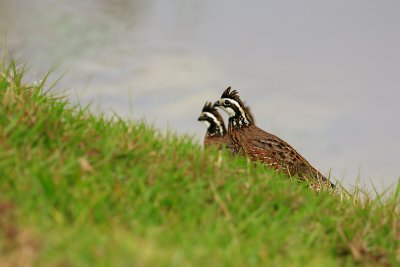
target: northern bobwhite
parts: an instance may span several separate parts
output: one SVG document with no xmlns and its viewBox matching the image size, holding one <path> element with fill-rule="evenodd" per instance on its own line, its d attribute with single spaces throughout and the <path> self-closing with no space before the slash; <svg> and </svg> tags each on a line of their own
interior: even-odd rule
<svg viewBox="0 0 400 267">
<path fill-rule="evenodd" d="M 219 113 L 216 107 L 215 108 L 211 102 L 206 102 L 202 110 L 202 114 L 198 117 L 198 121 L 202 122 L 206 125 L 207 129 L 206 134 L 204 138 L 204 147 L 209 147 L 214 146 L 220 149 L 224 147 L 233 152 L 233 146 L 228 136 L 226 128 L 222 117 Z"/>
<path fill-rule="evenodd" d="M 213 105 L 223 109 L 229 115 L 228 134 L 231 140 L 233 146 L 234 152 L 244 156 L 250 157 L 253 161 L 257 161 L 265 164 L 274 169 L 282 170 L 290 176 L 297 175 L 304 180 L 323 182 L 327 182 L 332 186 L 328 179 L 311 166 L 311 164 L 287 143 L 276 136 L 265 131 L 256 126 L 250 119 L 236 90 L 231 91 L 231 87 L 228 87 L 223 93 L 220 99 Z"/>
<path fill-rule="evenodd" d="M 198 117 L 198 121 L 202 121 L 206 126 L 207 130 L 206 134 L 204 138 L 204 147 L 217 146 L 220 150 L 225 146 L 227 150 L 233 152 L 233 146 L 226 129 L 224 121 L 217 109 L 211 102 L 206 102 L 202 110 L 202 114 Z M 244 105 L 245 110 L 248 115 L 251 122 L 254 123 L 254 119 L 249 107 Z"/>
</svg>

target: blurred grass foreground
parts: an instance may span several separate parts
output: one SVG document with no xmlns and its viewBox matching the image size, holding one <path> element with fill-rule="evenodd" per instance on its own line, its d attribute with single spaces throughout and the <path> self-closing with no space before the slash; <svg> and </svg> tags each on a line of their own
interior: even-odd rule
<svg viewBox="0 0 400 267">
<path fill-rule="evenodd" d="M 48 91 L 44 81 L 32 85 L 23 83 L 24 70 L 3 56 L 0 73 L 0 266 L 400 266 L 399 185 L 389 194 L 372 198 L 359 187 L 350 193 L 343 189 L 314 193 L 306 185 L 260 166 L 254 166 L 244 159 L 231 157 L 227 153 L 210 150 L 204 150 L 189 137 L 170 133 L 164 134 L 145 123 L 93 115 L 84 107 L 71 105 L 67 100 Z"/>
</svg>

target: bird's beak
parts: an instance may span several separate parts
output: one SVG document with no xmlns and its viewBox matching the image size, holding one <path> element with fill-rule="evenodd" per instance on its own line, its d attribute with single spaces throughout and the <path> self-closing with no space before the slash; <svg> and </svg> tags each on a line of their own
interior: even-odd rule
<svg viewBox="0 0 400 267">
<path fill-rule="evenodd" d="M 213 106 L 217 107 L 220 107 L 221 105 L 221 100 L 216 101 L 213 105 Z"/>
<path fill-rule="evenodd" d="M 198 117 L 198 121 L 201 121 L 202 120 L 202 116 L 201 115 Z"/>
</svg>

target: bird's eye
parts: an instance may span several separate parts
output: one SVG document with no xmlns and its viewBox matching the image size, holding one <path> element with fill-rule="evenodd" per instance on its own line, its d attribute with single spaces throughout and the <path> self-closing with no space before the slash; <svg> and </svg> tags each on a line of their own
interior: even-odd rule
<svg viewBox="0 0 400 267">
<path fill-rule="evenodd" d="M 227 100 L 225 100 L 224 103 L 225 105 L 229 105 L 231 103 Z"/>
</svg>

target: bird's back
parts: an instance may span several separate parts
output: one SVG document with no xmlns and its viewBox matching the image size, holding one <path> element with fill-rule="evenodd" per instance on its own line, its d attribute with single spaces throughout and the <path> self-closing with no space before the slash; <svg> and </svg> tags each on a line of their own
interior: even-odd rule
<svg viewBox="0 0 400 267">
<path fill-rule="evenodd" d="M 325 181 L 329 180 L 321 174 L 302 156 L 291 146 L 289 144 L 278 137 L 259 128 L 252 123 L 250 126 L 239 129 L 232 129 L 231 133 L 235 151 L 238 153 L 249 156 L 252 160 L 264 163 L 272 168 L 281 170 L 292 176 L 297 174 L 301 178 L 317 178 Z"/>
</svg>

